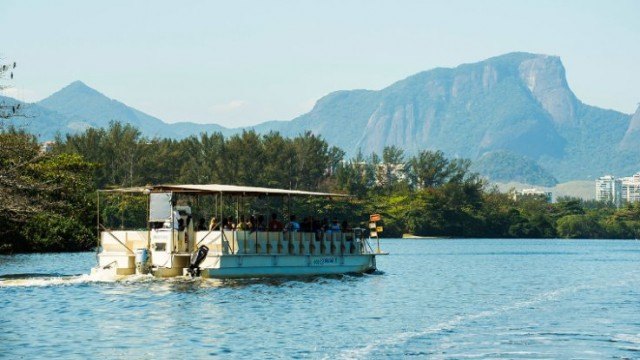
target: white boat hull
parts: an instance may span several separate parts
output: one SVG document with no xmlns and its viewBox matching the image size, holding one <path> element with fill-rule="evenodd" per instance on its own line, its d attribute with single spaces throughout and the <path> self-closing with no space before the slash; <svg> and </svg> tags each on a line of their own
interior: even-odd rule
<svg viewBox="0 0 640 360">
<path fill-rule="evenodd" d="M 374 254 L 363 254 L 359 255 L 281 255 L 235 255 L 209 256 L 201 266 L 201 276 L 213 278 L 231 278 L 300 276 L 373 272 L 376 268 Z"/>
<path fill-rule="evenodd" d="M 351 233 L 327 235 L 316 241 L 316 233 L 298 233 L 292 234 L 257 232 L 199 232 L 188 238 L 174 231 L 172 239 L 170 230 L 161 229 L 148 231 L 106 231 L 101 233 L 102 252 L 98 256 L 98 266 L 94 272 L 108 272 L 120 277 L 140 273 L 150 273 L 157 277 L 173 277 L 188 274 L 192 257 L 199 244 L 206 244 L 210 251 L 199 266 L 201 276 L 213 278 L 234 278 L 290 276 L 300 276 L 370 272 L 376 269 L 375 256 L 385 254 L 373 252 L 365 239 L 357 238 Z M 135 252 L 146 248 L 150 243 L 148 270 L 143 271 L 137 262 Z"/>
</svg>

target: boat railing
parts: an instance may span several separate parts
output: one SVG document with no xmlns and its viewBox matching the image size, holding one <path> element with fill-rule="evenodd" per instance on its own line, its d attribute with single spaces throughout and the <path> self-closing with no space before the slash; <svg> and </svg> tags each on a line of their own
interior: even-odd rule
<svg viewBox="0 0 640 360">
<path fill-rule="evenodd" d="M 109 230 L 105 228 L 104 230 L 100 232 L 100 245 L 103 252 L 120 253 L 118 252 L 133 254 L 134 250 L 140 248 L 146 248 L 148 243 L 148 232 L 145 230 L 135 231 L 137 230 Z"/>
<path fill-rule="evenodd" d="M 211 254 L 229 255 L 240 254 L 285 255 L 351 255 L 367 253 L 373 253 L 373 249 L 369 245 L 362 229 L 354 229 L 350 231 L 314 232 L 291 231 L 285 232 L 251 231 L 247 230 L 203 231 L 196 232 L 194 245 L 204 244 L 208 246 Z M 126 253 L 132 255 L 135 249 L 148 247 L 149 240 L 149 232 L 144 230 L 109 230 L 101 232 L 100 244 L 104 252 L 111 253 Z"/>
<path fill-rule="evenodd" d="M 292 231 L 283 232 L 253 231 L 245 230 L 201 231 L 196 233 L 196 244 L 206 236 L 211 240 L 206 240 L 211 254 L 224 255 L 241 255 L 245 254 L 262 255 L 354 255 L 372 252 L 366 245 L 366 240 L 361 231 L 355 229 L 351 231 L 312 232 Z"/>
</svg>

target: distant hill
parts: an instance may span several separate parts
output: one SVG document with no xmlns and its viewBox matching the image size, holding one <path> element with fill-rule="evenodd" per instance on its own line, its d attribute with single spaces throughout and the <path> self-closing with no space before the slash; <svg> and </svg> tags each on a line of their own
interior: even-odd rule
<svg viewBox="0 0 640 360">
<path fill-rule="evenodd" d="M 145 136 L 154 137 L 182 138 L 202 132 L 227 132 L 227 128 L 214 124 L 179 123 L 169 124 L 128 106 L 116 100 L 111 99 L 97 91 L 89 87 L 81 81 L 76 81 L 37 103 L 38 106 L 57 113 L 67 119 L 67 129 L 61 129 L 62 133 L 90 127 L 107 127 L 111 121 L 118 121 L 131 124 L 140 129 Z"/>
<path fill-rule="evenodd" d="M 87 127 L 74 128 L 74 124 L 69 118 L 54 111 L 49 110 L 36 104 L 26 104 L 11 98 L 0 96 L 0 102 L 8 105 L 21 104 L 22 110 L 20 114 L 24 116 L 14 118 L 8 124 L 15 126 L 16 128 L 25 130 L 32 134 L 36 135 L 43 140 L 49 140 L 54 138 L 57 133 L 64 133 L 84 130 Z"/>
<path fill-rule="evenodd" d="M 564 67 L 558 57 L 526 53 L 511 53 L 475 63 L 461 65 L 455 68 L 438 68 L 416 74 L 378 91 L 364 90 L 337 91 L 319 99 L 311 111 L 290 121 L 271 121 L 247 128 L 262 133 L 276 130 L 289 137 L 309 131 L 323 136 L 330 144 L 342 147 L 350 157 L 360 150 L 364 153 L 379 152 L 386 146 L 394 145 L 403 148 L 409 156 L 422 149 L 441 150 L 451 157 L 469 158 L 477 163 L 476 169 L 491 178 L 498 180 L 516 180 L 549 185 L 558 181 L 594 178 L 603 174 L 628 175 L 640 171 L 640 110 L 633 116 L 584 104 L 573 93 L 567 84 Z M 226 135 L 241 132 L 243 128 L 229 129 L 220 126 L 189 123 L 169 124 L 109 98 L 77 81 L 31 107 L 35 115 L 29 130 L 48 140 L 57 131 L 64 133 L 78 131 L 90 126 L 106 126 L 109 121 L 115 120 L 136 125 L 146 136 L 181 138 L 203 132 L 219 131 Z"/>
</svg>

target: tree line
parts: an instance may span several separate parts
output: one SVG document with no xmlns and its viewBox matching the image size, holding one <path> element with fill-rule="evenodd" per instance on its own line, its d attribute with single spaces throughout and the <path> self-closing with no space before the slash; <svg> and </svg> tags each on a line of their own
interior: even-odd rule
<svg viewBox="0 0 640 360">
<path fill-rule="evenodd" d="M 367 220 L 369 213 L 382 213 L 384 220 L 384 236 L 399 237 L 406 233 L 424 236 L 518 238 L 637 238 L 640 227 L 640 204 L 628 204 L 619 209 L 609 204 L 565 198 L 549 204 L 544 197 L 529 196 L 517 199 L 490 186 L 476 173 L 472 172 L 470 160 L 446 157 L 441 151 L 424 150 L 410 157 L 397 147 L 385 147 L 381 154 L 357 154 L 348 160 L 343 150 L 329 145 L 323 138 L 308 132 L 289 139 L 275 132 L 262 135 L 250 130 L 228 137 L 215 133 L 189 137 L 181 140 L 146 138 L 133 126 L 115 122 L 105 129 L 89 129 L 82 133 L 58 136 L 51 152 L 43 152 L 33 136 L 5 127 L 0 134 L 0 252 L 85 250 L 95 245 L 96 213 L 96 189 L 168 183 L 215 183 L 348 193 L 356 196 L 348 201 L 335 202 L 327 199 L 305 199 L 286 203 L 261 200 L 247 206 L 246 211 L 256 211 L 263 214 L 276 207 L 290 213 L 337 217 L 356 225 Z M 115 198 L 106 203 L 101 212 L 102 219 L 123 227 L 143 222 L 145 218 L 133 210 L 144 208 L 144 201 L 127 198 Z"/>
</svg>

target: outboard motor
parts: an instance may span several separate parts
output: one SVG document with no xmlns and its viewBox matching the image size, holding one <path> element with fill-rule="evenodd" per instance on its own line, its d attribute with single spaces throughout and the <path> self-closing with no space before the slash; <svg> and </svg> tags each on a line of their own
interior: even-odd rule
<svg viewBox="0 0 640 360">
<path fill-rule="evenodd" d="M 135 259 L 136 273 L 141 274 L 148 274 L 150 271 L 149 251 L 145 248 L 138 248 L 135 252 Z"/>
<path fill-rule="evenodd" d="M 200 270 L 199 266 L 206 257 L 208 253 L 209 249 L 207 246 L 203 245 L 198 248 L 197 253 L 193 254 L 191 258 L 191 262 L 188 271 L 191 276 L 200 276 Z"/>
</svg>

